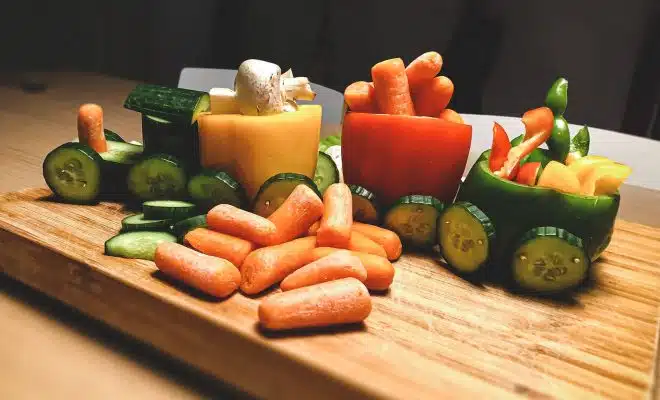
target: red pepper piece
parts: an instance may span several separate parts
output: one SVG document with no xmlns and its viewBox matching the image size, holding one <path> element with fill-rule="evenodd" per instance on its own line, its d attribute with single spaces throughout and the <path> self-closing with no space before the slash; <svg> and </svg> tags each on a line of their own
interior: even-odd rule
<svg viewBox="0 0 660 400">
<path fill-rule="evenodd" d="M 501 125 L 494 121 L 493 130 L 493 137 L 490 156 L 489 157 L 489 167 L 492 172 L 500 170 L 503 166 L 505 162 L 511 146 L 507 133 Z"/>
<path fill-rule="evenodd" d="M 527 162 L 521 166 L 516 176 L 515 181 L 519 183 L 531 186 L 535 186 L 537 182 L 538 177 L 541 166 L 541 162 Z"/>
</svg>

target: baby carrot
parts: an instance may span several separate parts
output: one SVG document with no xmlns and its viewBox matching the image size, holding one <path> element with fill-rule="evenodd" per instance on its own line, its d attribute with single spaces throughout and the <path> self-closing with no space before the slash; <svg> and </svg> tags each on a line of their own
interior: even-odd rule
<svg viewBox="0 0 660 400">
<path fill-rule="evenodd" d="M 103 110 L 98 104 L 84 104 L 79 107 L 78 114 L 77 125 L 79 142 L 87 145 L 97 152 L 107 152 L 107 143 L 105 137 L 103 126 Z"/>
<path fill-rule="evenodd" d="M 367 278 L 364 283 L 368 289 L 378 291 L 387 289 L 393 282 L 395 271 L 394 267 L 390 261 L 383 257 L 356 251 L 351 251 L 351 253 L 360 259 L 367 272 Z M 312 250 L 309 258 L 311 261 L 319 259 L 335 252 L 340 251 L 339 249 L 324 247 L 319 247 Z"/>
<path fill-rule="evenodd" d="M 260 303 L 258 310 L 259 321 L 264 328 L 271 330 L 286 330 L 299 328 L 320 327 L 360 322 L 368 317 L 372 309 L 372 304 L 370 295 L 364 284 L 355 278 L 346 278 L 338 280 L 326 282 L 272 295 Z"/>
<path fill-rule="evenodd" d="M 413 92 L 427 84 L 440 72 L 443 64 L 443 59 L 439 53 L 432 51 L 423 54 L 409 64 L 406 68 L 406 74 L 411 91 Z"/>
<path fill-rule="evenodd" d="M 277 230 L 275 224 L 269 220 L 258 215 L 243 210 L 228 204 L 220 204 L 211 209 L 207 214 L 207 225 L 213 230 L 226 234 L 244 239 L 257 244 L 266 246 L 273 244 L 277 241 Z"/>
<path fill-rule="evenodd" d="M 242 277 L 241 290 L 247 294 L 256 294 L 279 282 L 294 271 L 310 262 L 310 251 L 315 247 L 316 241 L 316 237 L 304 237 L 292 241 L 277 245 L 258 249 L 249 254 L 244 261 L 241 270 Z"/>
<path fill-rule="evenodd" d="M 273 212 L 268 218 L 276 227 L 278 240 L 274 244 L 284 243 L 305 234 L 311 225 L 318 220 L 323 215 L 324 209 L 323 203 L 316 193 L 306 185 L 300 183 L 291 193 L 278 209 Z"/>
<path fill-rule="evenodd" d="M 448 121 L 457 123 L 464 124 L 464 121 L 460 115 L 455 111 L 451 109 L 447 108 L 443 109 L 438 116 L 438 118 Z"/>
<path fill-rule="evenodd" d="M 379 244 L 365 235 L 360 232 L 353 230 L 348 244 L 347 249 L 360 252 L 371 254 L 382 257 L 387 258 L 387 254 L 384 248 Z M 319 245 L 317 239 L 317 246 L 322 247 L 327 247 Z"/>
<path fill-rule="evenodd" d="M 237 268 L 230 262 L 224 259 L 205 255 L 177 243 L 165 242 L 157 246 L 154 260 L 157 267 L 165 274 L 210 295 L 221 298 L 228 296 L 238 289 L 241 279 L 241 275 Z"/>
<path fill-rule="evenodd" d="M 348 250 L 342 250 L 330 254 L 306 265 L 295 271 L 284 279 L 279 286 L 283 292 L 301 287 L 308 286 L 328 281 L 351 277 L 358 279 L 362 282 L 367 279 L 367 272 L 359 258 L 355 256 Z"/>
<path fill-rule="evenodd" d="M 344 96 L 344 100 L 351 111 L 358 112 L 372 113 L 376 111 L 374 86 L 372 82 L 359 81 L 351 84 L 345 89 Z"/>
<path fill-rule="evenodd" d="M 312 224 L 308 230 L 307 234 L 308 236 L 312 236 L 316 235 L 320 226 L 320 221 L 318 221 L 313 224 Z"/>
<path fill-rule="evenodd" d="M 360 233 L 382 246 L 389 260 L 395 260 L 399 258 L 402 252 L 402 243 L 398 235 L 393 231 L 373 225 L 356 222 L 355 221 L 352 227 L 352 231 Z"/>
<path fill-rule="evenodd" d="M 240 269 L 241 265 L 248 254 L 254 250 L 254 244 L 246 240 L 204 228 L 196 228 L 186 234 L 183 241 L 198 251 L 207 255 L 223 258 L 229 261 Z"/>
<path fill-rule="evenodd" d="M 418 89 L 413 96 L 415 109 L 418 115 L 435 117 L 439 115 L 441 111 L 447 107 L 452 97 L 454 90 L 453 82 L 447 76 L 437 76 L 425 86 Z"/>
<path fill-rule="evenodd" d="M 324 209 L 319 228 L 317 232 L 317 246 L 337 247 L 342 248 L 347 247 L 351 237 L 351 227 L 353 222 L 352 201 L 352 194 L 350 189 L 345 183 L 336 183 L 329 186 L 325 191 L 323 201 Z"/>
<path fill-rule="evenodd" d="M 401 58 L 396 58 L 383 61 L 373 66 L 371 71 L 375 92 L 376 103 L 378 111 L 384 114 L 407 115 L 415 115 L 415 111 L 410 92 L 404 64 Z"/>
</svg>

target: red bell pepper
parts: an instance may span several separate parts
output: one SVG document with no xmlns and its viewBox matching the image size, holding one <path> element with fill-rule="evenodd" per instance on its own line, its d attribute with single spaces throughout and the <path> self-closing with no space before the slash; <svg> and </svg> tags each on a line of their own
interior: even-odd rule
<svg viewBox="0 0 660 400">
<path fill-rule="evenodd" d="M 516 182 L 530 186 L 535 186 L 537 182 L 539 174 L 541 170 L 541 162 L 527 162 L 521 166 L 516 176 L 515 180 Z"/>
<path fill-rule="evenodd" d="M 472 126 L 454 123 L 431 117 L 394 115 L 349 112 L 345 115 L 342 130 L 342 160 L 344 179 L 346 183 L 360 185 L 373 192 L 384 206 L 392 204 L 401 197 L 413 194 L 431 195 L 445 202 L 451 202 L 456 194 L 463 173 L 465 169 L 471 143 Z"/>
<path fill-rule="evenodd" d="M 493 137 L 490 156 L 489 157 L 489 167 L 492 172 L 497 171 L 502 168 L 505 162 L 511 146 L 507 133 L 501 125 L 494 121 L 493 130 Z"/>
</svg>

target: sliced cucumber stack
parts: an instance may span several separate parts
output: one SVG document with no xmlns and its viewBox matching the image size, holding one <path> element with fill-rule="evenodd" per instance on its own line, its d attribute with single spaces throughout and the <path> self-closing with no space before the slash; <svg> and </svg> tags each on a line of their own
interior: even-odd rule
<svg viewBox="0 0 660 400">
<path fill-rule="evenodd" d="M 574 288 L 580 284 L 587 278 L 590 265 L 590 260 L 586 253 L 582 240 L 564 229 L 548 226 L 534 228 L 524 234 L 513 256 L 511 263 L 514 281 L 522 288 L 538 294 L 545 294 L 561 292 Z"/>
<path fill-rule="evenodd" d="M 135 231 L 133 232 L 121 233 L 111 238 L 105 242 L 105 254 L 111 256 L 127 258 L 131 258 L 149 260 L 153 260 L 157 246 L 161 243 L 166 242 L 176 242 L 176 237 L 170 233 L 155 231 Z"/>
<path fill-rule="evenodd" d="M 143 159 L 135 164 L 130 170 L 128 174 L 128 190 L 138 198 L 142 200 L 176 199 L 185 197 L 186 193 L 187 175 L 184 167 L 176 158 L 166 155 L 153 155 Z"/>
<path fill-rule="evenodd" d="M 171 225 L 171 221 L 168 219 L 146 219 L 144 213 L 132 215 L 127 217 L 122 220 L 122 232 L 134 231 L 155 230 L 167 230 Z"/>
<path fill-rule="evenodd" d="M 150 84 L 140 84 L 133 89 L 126 99 L 124 105 L 125 108 L 168 121 L 184 123 L 191 125 L 195 122 L 201 113 L 209 111 L 210 107 L 210 98 L 208 93 L 204 92 L 180 88 L 168 87 Z"/>
<path fill-rule="evenodd" d="M 103 160 L 96 151 L 86 145 L 72 142 L 63 144 L 50 152 L 43 161 L 43 175 L 46 182 L 55 195 L 66 202 L 77 203 L 94 203 L 101 192 L 102 182 L 102 170 Z"/>
<path fill-rule="evenodd" d="M 399 235 L 404 243 L 417 248 L 426 249 L 432 248 L 436 242 L 436 227 L 438 218 L 445 205 L 437 199 L 431 196 L 419 195 L 412 195 L 400 198 L 390 209 L 385 216 L 385 226 Z"/>
<path fill-rule="evenodd" d="M 371 224 L 378 224 L 380 218 L 379 207 L 374 194 L 365 188 L 361 186 L 351 184 L 349 185 L 352 195 L 353 217 L 355 221 Z"/>
<path fill-rule="evenodd" d="M 178 237 L 179 242 L 183 242 L 184 236 L 190 231 L 197 228 L 207 228 L 206 215 L 199 215 L 193 217 L 182 220 L 173 225 L 173 230 L 174 234 Z"/>
<path fill-rule="evenodd" d="M 205 209 L 209 209 L 218 204 L 229 204 L 240 208 L 244 208 L 246 204 L 246 195 L 242 186 L 226 172 L 215 170 L 204 170 L 190 179 L 187 186 L 188 193 L 192 199 Z"/>
<path fill-rule="evenodd" d="M 490 252 L 490 247 L 495 238 L 495 229 L 489 218 L 476 206 L 467 202 L 456 202 L 443 211 L 438 222 L 438 241 L 444 258 L 449 266 L 461 273 L 474 273 L 487 263 Z"/>
<path fill-rule="evenodd" d="M 318 154 L 317 164 L 314 176 L 314 182 L 322 195 L 330 185 L 340 182 L 340 175 L 337 166 L 330 155 L 320 151 Z"/>
<path fill-rule="evenodd" d="M 185 201 L 169 200 L 153 200 L 151 201 L 147 201 L 143 203 L 143 211 L 145 218 L 153 220 L 162 219 L 166 219 L 175 222 L 188 218 L 197 214 L 197 207 L 193 204 Z"/>
<path fill-rule="evenodd" d="M 298 185 L 303 184 L 308 186 L 315 191 L 318 196 L 322 197 L 315 183 L 307 176 L 295 173 L 280 173 L 268 179 L 260 188 L 255 198 L 253 209 L 255 213 L 261 216 L 266 217 L 270 216 L 288 197 Z"/>
</svg>

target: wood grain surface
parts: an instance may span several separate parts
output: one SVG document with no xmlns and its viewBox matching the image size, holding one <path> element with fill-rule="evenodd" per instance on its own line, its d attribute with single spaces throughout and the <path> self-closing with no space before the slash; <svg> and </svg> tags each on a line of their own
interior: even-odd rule
<svg viewBox="0 0 660 400">
<path fill-rule="evenodd" d="M 660 294 L 660 230 L 619 220 L 610 247 L 596 267 L 596 285 L 571 301 L 561 302 L 516 296 L 496 287 L 479 287 L 458 278 L 427 257 L 407 255 L 396 263 L 397 275 L 389 293 L 375 297 L 374 311 L 364 325 L 343 329 L 292 335 L 266 335 L 256 326 L 256 309 L 259 299 L 237 294 L 225 301 L 211 302 L 160 276 L 150 261 L 120 259 L 102 255 L 103 242 L 117 231 L 124 213 L 120 204 L 106 203 L 96 206 L 76 206 L 49 201 L 49 191 L 34 189 L 5 195 L 0 202 L 0 267 L 8 274 L 99 319 L 258 396 L 273 398 L 359 398 L 364 396 L 398 398 L 437 398 L 442 395 L 465 398 L 481 396 L 504 398 L 520 396 L 570 398 L 643 398 L 651 390 Z"/>
</svg>

